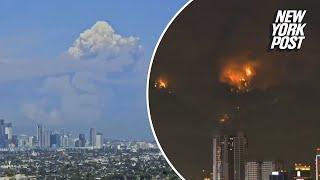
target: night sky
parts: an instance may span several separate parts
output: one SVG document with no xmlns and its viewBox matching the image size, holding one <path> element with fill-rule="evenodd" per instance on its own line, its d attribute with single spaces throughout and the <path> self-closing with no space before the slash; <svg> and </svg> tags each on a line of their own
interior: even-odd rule
<svg viewBox="0 0 320 180">
<path fill-rule="evenodd" d="M 284 160 L 289 164 L 293 162 L 313 162 L 314 148 L 320 145 L 320 51 L 319 46 L 320 16 L 319 1 L 227 1 L 195 0 L 178 16 L 168 29 L 157 50 L 151 71 L 149 94 L 151 116 L 158 139 L 167 156 L 180 173 L 187 179 L 200 179 L 202 168 L 210 172 L 212 168 L 212 138 L 221 118 L 227 116 L 227 127 L 245 130 L 248 136 L 250 160 Z M 304 31 L 306 38 L 303 42 L 300 51 L 285 51 L 269 50 L 271 38 L 271 25 L 274 21 L 277 9 L 304 9 L 308 10 L 303 20 L 307 25 Z M 231 63 L 236 64 L 235 68 L 248 63 L 252 65 L 254 73 L 245 91 L 238 91 L 236 86 L 221 80 L 222 71 Z M 166 88 L 153 84 L 160 79 L 166 83 Z"/>
</svg>

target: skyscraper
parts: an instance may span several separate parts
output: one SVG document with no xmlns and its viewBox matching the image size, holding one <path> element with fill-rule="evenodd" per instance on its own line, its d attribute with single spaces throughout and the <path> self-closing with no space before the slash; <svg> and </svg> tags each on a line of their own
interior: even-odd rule
<svg viewBox="0 0 320 180">
<path fill-rule="evenodd" d="M 29 138 L 29 144 L 32 148 L 36 143 L 34 142 L 36 141 L 36 137 L 34 136 L 29 136 L 28 140 Z"/>
<path fill-rule="evenodd" d="M 18 139 L 18 147 L 27 148 L 25 147 L 30 147 L 29 141 L 29 137 L 26 135 L 23 134 L 19 136 Z"/>
<path fill-rule="evenodd" d="M 213 137 L 213 180 L 245 180 L 245 162 L 247 157 L 248 145 L 247 138 L 244 132 L 240 131 L 236 132 L 237 131 L 231 131 L 223 130 Z"/>
<path fill-rule="evenodd" d="M 96 144 L 96 129 L 94 128 L 90 128 L 90 139 L 89 143 L 90 141 L 90 146 L 95 146 Z"/>
<path fill-rule="evenodd" d="M 101 149 L 103 146 L 103 134 L 101 133 L 97 133 L 96 136 L 96 147 L 97 149 Z"/>
<path fill-rule="evenodd" d="M 284 163 L 281 161 L 263 161 L 261 165 L 261 168 L 262 180 L 268 180 L 270 179 L 270 175 L 275 171 L 279 171 L 280 172 L 284 170 Z"/>
<path fill-rule="evenodd" d="M 12 142 L 12 144 L 15 146 L 13 147 L 18 147 L 18 139 L 17 135 L 13 135 Z"/>
<path fill-rule="evenodd" d="M 45 126 L 38 124 L 37 127 L 37 133 L 38 147 L 42 148 L 46 148 L 50 146 L 50 141 L 49 132 L 47 128 Z"/>
<path fill-rule="evenodd" d="M 13 134 L 12 123 L 8 123 L 6 124 L 5 125 L 5 134 L 8 140 L 9 141 L 13 140 L 12 139 Z"/>
<path fill-rule="evenodd" d="M 69 143 L 70 145 L 69 140 L 69 139 L 68 135 L 65 134 L 60 137 L 61 141 L 60 139 L 61 143 L 61 147 L 69 147 Z"/>
<path fill-rule="evenodd" d="M 60 147 L 61 142 L 60 141 L 60 134 L 56 133 L 52 134 L 50 136 L 50 147 L 56 148 Z"/>
<path fill-rule="evenodd" d="M 79 147 L 85 147 L 86 142 L 85 135 L 86 134 L 79 134 Z"/>
<path fill-rule="evenodd" d="M 246 163 L 245 170 L 245 180 L 261 180 L 261 163 L 256 161 L 250 161 Z"/>
<path fill-rule="evenodd" d="M 245 174 L 246 180 L 268 180 L 270 179 L 270 175 L 272 175 L 272 172 L 278 171 L 279 172 L 283 172 L 284 170 L 284 163 L 280 161 L 249 161 L 247 162 L 246 163 Z"/>
<path fill-rule="evenodd" d="M 3 119 L 1 119 L 0 122 L 0 135 L 3 136 L 4 136 L 5 132 L 5 124 Z"/>
<path fill-rule="evenodd" d="M 67 137 L 68 139 L 68 145 L 66 146 L 71 147 L 75 147 L 75 144 L 74 139 L 71 133 L 68 133 Z"/>
<path fill-rule="evenodd" d="M 4 121 L 2 118 L 0 121 L 0 148 L 2 148 L 6 146 L 5 130 L 5 126 Z"/>
<path fill-rule="evenodd" d="M 42 125 L 38 124 L 37 127 L 37 137 L 38 147 L 42 147 L 43 141 L 43 137 L 42 132 L 43 134 Z"/>
<path fill-rule="evenodd" d="M 46 128 L 48 127 L 44 127 L 44 139 L 45 143 L 44 141 L 44 147 L 48 148 L 49 146 L 50 148 L 50 134 L 48 129 Z"/>
</svg>

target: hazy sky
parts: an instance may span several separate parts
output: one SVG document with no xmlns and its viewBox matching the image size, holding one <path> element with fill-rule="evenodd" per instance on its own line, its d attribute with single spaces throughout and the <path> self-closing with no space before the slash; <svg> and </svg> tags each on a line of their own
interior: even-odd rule
<svg viewBox="0 0 320 180">
<path fill-rule="evenodd" d="M 145 97 L 145 83 L 147 71 L 153 49 L 161 33 L 171 18 L 186 1 L 182 0 L 166 0 L 158 1 L 140 0 L 133 3 L 129 1 L 67 1 L 58 0 L 54 1 L 0 1 L 0 10 L 0 117 L 13 124 L 16 133 L 35 134 L 35 123 L 42 123 L 54 129 L 58 129 L 64 127 L 74 132 L 86 132 L 91 127 L 95 127 L 107 137 L 116 138 L 152 138 L 146 110 Z"/>
</svg>

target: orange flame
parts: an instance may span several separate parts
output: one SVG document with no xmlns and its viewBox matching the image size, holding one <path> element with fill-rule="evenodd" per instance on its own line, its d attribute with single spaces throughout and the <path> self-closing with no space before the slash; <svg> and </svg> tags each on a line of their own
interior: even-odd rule
<svg viewBox="0 0 320 180">
<path fill-rule="evenodd" d="M 226 83 L 235 88 L 230 89 L 232 90 L 236 90 L 236 92 L 245 92 L 249 91 L 252 85 L 252 80 L 256 74 L 256 63 L 252 62 L 238 63 L 240 62 L 232 62 L 230 63 L 229 63 L 223 67 L 220 76 L 220 81 L 224 83 Z"/>
<path fill-rule="evenodd" d="M 219 120 L 220 125 L 221 124 L 224 124 L 230 121 L 230 116 L 227 114 L 222 114 L 222 115 Z"/>
<path fill-rule="evenodd" d="M 166 89 L 168 87 L 168 83 L 166 79 L 165 81 L 165 79 L 160 77 L 158 80 L 156 80 L 155 84 L 154 82 L 154 87 L 161 89 Z"/>
</svg>

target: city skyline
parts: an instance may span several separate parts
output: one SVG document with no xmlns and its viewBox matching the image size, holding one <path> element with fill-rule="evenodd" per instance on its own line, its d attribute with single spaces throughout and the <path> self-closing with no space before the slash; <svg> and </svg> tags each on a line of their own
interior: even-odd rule
<svg viewBox="0 0 320 180">
<path fill-rule="evenodd" d="M 95 143 L 92 147 L 93 142 L 88 137 L 87 141 L 84 134 L 80 133 L 78 138 L 71 135 L 65 130 L 59 131 L 51 131 L 46 127 L 42 125 L 37 125 L 37 130 L 36 135 L 30 136 L 22 134 L 13 135 L 9 141 L 11 124 L 1 120 L 0 123 L 0 179 L 57 179 L 80 179 L 84 178 L 89 179 L 146 179 L 162 179 L 164 178 L 177 179 L 177 177 L 168 165 L 158 148 L 155 142 L 145 141 L 120 140 L 104 139 L 102 133 L 95 133 Z M 88 129 L 93 137 L 95 130 L 92 128 Z"/>
<path fill-rule="evenodd" d="M 41 124 L 37 124 L 32 134 L 17 134 L 14 130 L 14 125 L 10 122 L 0 119 L 0 149 L 5 150 L 5 149 L 9 150 L 11 149 L 13 150 L 23 148 L 43 149 L 47 149 L 52 148 L 52 149 L 63 148 L 87 148 L 85 147 L 92 148 L 102 149 L 104 146 L 104 141 L 111 138 L 105 138 L 101 132 L 97 131 L 94 127 L 89 128 L 87 133 L 79 132 L 76 134 L 71 133 L 71 132 L 64 128 L 60 129 L 53 129 L 45 125 Z"/>
<path fill-rule="evenodd" d="M 49 125 L 56 128 L 63 127 L 73 130 L 85 130 L 87 126 L 92 127 L 102 127 L 105 135 L 115 138 L 153 139 L 148 120 L 145 99 L 145 86 L 147 70 L 154 46 L 163 29 L 179 8 L 186 2 L 185 0 L 171 1 L 167 0 L 159 2 L 141 1 L 133 3 L 123 3 L 116 1 L 67 2 L 58 0 L 53 2 L 30 1 L 26 2 L 10 1 L 0 1 L 1 28 L 0 33 L 0 93 L 2 97 L 0 104 L 0 117 L 16 124 L 16 131 L 20 133 L 31 133 L 35 124 L 39 123 Z"/>
<path fill-rule="evenodd" d="M 219 127 L 213 137 L 212 145 L 213 149 L 212 158 L 212 172 L 203 174 L 204 179 L 222 180 L 226 179 L 231 180 L 285 180 L 293 179 L 300 180 L 309 180 L 314 178 L 319 179 L 319 165 L 320 147 L 309 151 L 309 152 L 315 158 L 312 160 L 296 161 L 296 159 L 272 158 L 260 158 L 255 157 L 247 158 L 250 151 L 250 137 L 247 137 L 245 130 L 229 129 L 225 124 L 221 124 L 221 127 Z"/>
</svg>

